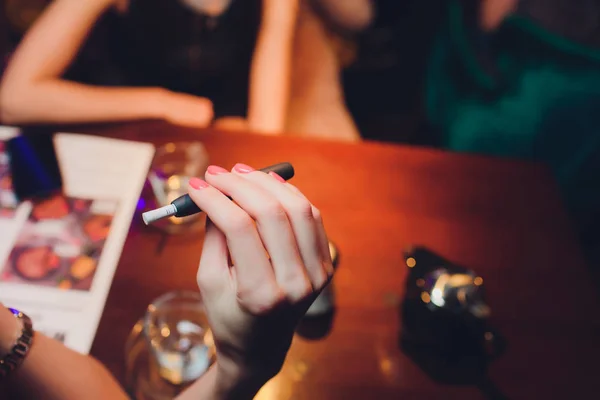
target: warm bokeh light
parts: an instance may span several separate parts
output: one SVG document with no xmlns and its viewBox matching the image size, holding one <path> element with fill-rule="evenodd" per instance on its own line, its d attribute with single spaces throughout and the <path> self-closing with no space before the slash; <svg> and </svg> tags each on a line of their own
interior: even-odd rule
<svg viewBox="0 0 600 400">
<path fill-rule="evenodd" d="M 164 148 L 165 152 L 170 153 L 174 152 L 176 149 L 176 144 L 171 142 L 164 145 Z"/>
<path fill-rule="evenodd" d="M 170 328 L 167 326 L 163 326 L 160 331 L 162 336 L 166 338 L 167 337 L 170 335 Z"/>
<path fill-rule="evenodd" d="M 181 180 L 179 176 L 170 176 L 167 180 L 167 186 L 168 190 L 170 190 L 175 191 L 180 189 L 181 187 Z"/>
</svg>

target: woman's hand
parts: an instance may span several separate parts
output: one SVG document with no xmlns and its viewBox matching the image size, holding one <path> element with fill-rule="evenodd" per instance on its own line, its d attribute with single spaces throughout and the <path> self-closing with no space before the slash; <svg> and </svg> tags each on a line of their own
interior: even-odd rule
<svg viewBox="0 0 600 400">
<path fill-rule="evenodd" d="M 293 186 L 274 174 L 269 175 L 238 163 L 231 172 L 216 166 L 208 167 L 206 181 L 196 178 L 190 180 L 190 195 L 194 201 L 208 216 L 206 236 L 197 278 L 217 347 L 217 369 L 223 380 L 220 385 L 233 385 L 240 395 L 255 392 L 269 379 L 279 372 L 291 343 L 295 327 L 312 302 L 333 276 L 333 268 L 328 248 L 328 241 L 319 211 Z"/>
<path fill-rule="evenodd" d="M 177 125 L 193 127 L 206 127 L 212 122 L 213 116 L 213 109 L 212 102 L 208 99 L 187 94 L 168 91 L 164 91 L 157 106 L 161 109 L 165 120 L 173 124 Z"/>
</svg>

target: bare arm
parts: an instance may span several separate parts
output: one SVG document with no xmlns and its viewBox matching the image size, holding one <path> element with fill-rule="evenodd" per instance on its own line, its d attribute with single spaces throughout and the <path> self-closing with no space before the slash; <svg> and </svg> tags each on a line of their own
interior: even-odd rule
<svg viewBox="0 0 600 400">
<path fill-rule="evenodd" d="M 273 134 L 281 133 L 284 127 L 289 96 L 292 57 L 293 39 L 296 23 L 296 19 L 299 0 L 263 0 L 263 15 L 251 65 L 248 122 L 250 130 Z"/>
<path fill-rule="evenodd" d="M 34 344 L 22 365 L 7 378 L 6 385 L 15 398 L 24 399 L 72 400 L 87 399 L 93 400 L 116 399 L 129 399 L 115 380 L 101 364 L 94 359 L 70 350 L 58 342 L 36 333 Z M 18 322 L 7 309 L 0 305 L 0 358 L 4 355 L 12 344 L 20 329 Z"/>
<path fill-rule="evenodd" d="M 80 84 L 60 79 L 64 72 L 71 63 L 98 18 L 118 0 L 54 0 L 28 32 L 10 62 L 0 87 L 0 110 L 2 120 L 6 123 L 18 124 L 31 123 L 71 123 L 113 121 L 152 118 L 169 118 L 168 112 L 169 94 L 166 90 L 155 88 L 117 88 L 97 87 Z M 181 108 L 197 109 L 197 115 L 190 116 L 191 123 L 209 121 L 212 116 L 210 107 L 203 103 L 192 104 L 196 99 L 190 96 L 183 99 L 185 105 L 178 104 L 179 114 L 183 112 Z M 182 102 L 181 96 L 176 99 L 178 103 Z M 122 6 L 120 0 L 117 5 Z"/>
<path fill-rule="evenodd" d="M 73 351 L 56 341 L 36 333 L 34 344 L 22 365 L 9 376 L 0 386 L 0 391 L 8 390 L 14 397 L 19 399 L 76 400 L 84 399 L 89 400 L 125 400 L 130 399 L 114 378 L 103 365 L 93 358 Z M 237 398 L 250 399 L 265 382 L 261 380 L 243 380 L 234 372 L 237 368 L 223 369 L 220 364 L 214 364 L 211 369 L 179 396 L 177 400 L 199 399 L 206 400 L 220 400 Z M 20 324 L 5 307 L 0 304 L 0 359 L 15 342 L 20 330 Z"/>
</svg>

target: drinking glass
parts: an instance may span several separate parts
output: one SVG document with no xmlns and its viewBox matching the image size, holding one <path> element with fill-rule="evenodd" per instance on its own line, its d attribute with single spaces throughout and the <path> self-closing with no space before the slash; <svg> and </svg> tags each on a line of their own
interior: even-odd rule
<svg viewBox="0 0 600 400">
<path fill-rule="evenodd" d="M 147 184 L 142 195 L 143 212 L 169 204 L 178 197 L 187 193 L 187 187 L 190 177 L 202 177 L 208 165 L 208 155 L 204 146 L 199 142 L 177 142 L 163 145 L 157 149 L 147 180 Z M 202 214 L 198 213 L 184 218 L 170 217 L 156 222 L 152 225 L 170 234 L 185 233 L 197 230 L 202 228 Z"/>
<path fill-rule="evenodd" d="M 137 400 L 153 400 L 172 399 L 205 373 L 215 360 L 216 354 L 215 346 L 201 299 L 198 293 L 186 291 L 175 291 L 162 295 L 150 304 L 144 317 L 134 326 L 126 347 L 127 373 L 127 382 L 132 395 Z"/>
</svg>

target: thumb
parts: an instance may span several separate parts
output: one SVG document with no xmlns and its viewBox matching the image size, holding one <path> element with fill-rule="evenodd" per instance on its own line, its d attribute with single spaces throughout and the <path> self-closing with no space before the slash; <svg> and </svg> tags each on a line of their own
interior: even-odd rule
<svg viewBox="0 0 600 400">
<path fill-rule="evenodd" d="M 206 227 L 206 232 L 199 266 L 197 274 L 197 281 L 201 292 L 208 293 L 220 292 L 230 283 L 229 261 L 229 252 L 225 235 L 207 218 Z"/>
</svg>

